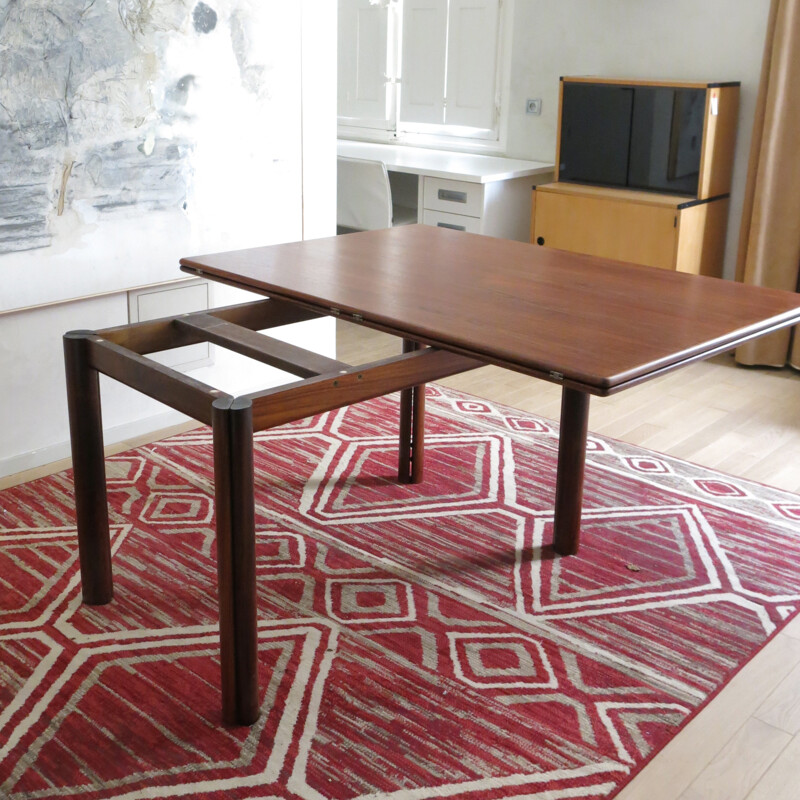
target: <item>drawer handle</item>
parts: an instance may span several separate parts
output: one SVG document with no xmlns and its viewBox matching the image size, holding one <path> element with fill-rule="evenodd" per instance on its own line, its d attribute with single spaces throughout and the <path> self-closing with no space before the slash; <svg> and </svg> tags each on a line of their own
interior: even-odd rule
<svg viewBox="0 0 800 800">
<path fill-rule="evenodd" d="M 438 189 L 438 199 L 457 203 L 466 204 L 467 202 L 467 192 L 444 189 Z"/>
<path fill-rule="evenodd" d="M 466 231 L 466 226 L 452 224 L 448 223 L 440 222 L 436 224 L 439 227 L 446 228 L 454 230 L 462 231 Z"/>
</svg>

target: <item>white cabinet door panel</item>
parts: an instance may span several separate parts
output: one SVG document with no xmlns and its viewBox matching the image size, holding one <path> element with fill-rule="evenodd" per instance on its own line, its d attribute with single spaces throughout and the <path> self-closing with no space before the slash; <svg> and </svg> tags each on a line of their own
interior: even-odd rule
<svg viewBox="0 0 800 800">
<path fill-rule="evenodd" d="M 499 12 L 499 0 L 450 0 L 450 16 L 448 40 L 446 103 L 446 123 L 490 130 L 495 125 L 495 93 L 497 66 L 496 58 Z"/>
<path fill-rule="evenodd" d="M 444 119 L 445 73 L 447 26 L 447 0 L 405 0 L 403 16 L 402 71 L 401 86 L 400 118 L 406 122 L 443 124 Z"/>
<path fill-rule="evenodd" d="M 369 0 L 340 0 L 338 32 L 339 68 L 338 113 L 340 117 L 358 119 L 362 125 L 368 122 L 384 127 L 387 117 L 387 46 L 388 6 L 370 4 Z"/>
</svg>

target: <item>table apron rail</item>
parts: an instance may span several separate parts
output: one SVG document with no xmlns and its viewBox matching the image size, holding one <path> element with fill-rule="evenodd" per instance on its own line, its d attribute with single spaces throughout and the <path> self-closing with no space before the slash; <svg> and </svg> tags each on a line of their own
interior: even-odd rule
<svg viewBox="0 0 800 800">
<path fill-rule="evenodd" d="M 324 315 L 306 307 L 300 307 L 282 300 L 271 298 L 247 303 L 184 314 L 178 317 L 172 316 L 144 322 L 123 325 L 97 331 L 98 336 L 141 355 L 209 340 L 200 323 L 193 327 L 192 320 L 211 317 L 251 331 L 263 330 L 292 323 L 316 319 Z"/>
<path fill-rule="evenodd" d="M 484 365 L 483 361 L 458 353 L 426 347 L 360 366 L 351 366 L 275 339 L 228 321 L 216 314 L 197 313 L 130 327 L 137 329 L 129 340 L 123 328 L 100 331 L 73 331 L 64 338 L 81 339 L 86 366 L 206 424 L 212 424 L 212 406 L 216 400 L 230 402 L 235 399 L 231 395 L 157 362 L 118 343 L 128 340 L 148 351 L 156 342 L 159 350 L 199 341 L 212 342 L 305 378 L 300 381 L 241 396 L 238 400 L 253 405 L 253 430 L 258 431 L 474 369 Z M 265 307 L 250 309 L 249 322 L 262 325 Z"/>
<path fill-rule="evenodd" d="M 208 314 L 201 314 L 175 320 L 177 329 L 190 331 L 200 338 L 212 343 L 304 378 L 346 369 L 351 366 L 288 343 L 275 339 Z"/>
<path fill-rule="evenodd" d="M 433 348 L 424 348 L 394 357 L 287 385 L 247 395 L 253 404 L 253 428 L 257 431 L 359 402 L 484 366 L 484 362 L 465 356 Z"/>
<path fill-rule="evenodd" d="M 90 367 L 140 392 L 206 424 L 211 424 L 212 404 L 216 399 L 231 397 L 226 393 L 97 336 L 86 336 L 87 358 Z"/>
</svg>

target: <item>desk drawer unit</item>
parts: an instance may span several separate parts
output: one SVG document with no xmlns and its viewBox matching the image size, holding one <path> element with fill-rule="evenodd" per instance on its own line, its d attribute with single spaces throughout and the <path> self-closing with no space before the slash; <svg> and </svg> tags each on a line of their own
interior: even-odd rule
<svg viewBox="0 0 800 800">
<path fill-rule="evenodd" d="M 423 212 L 422 222 L 426 225 L 442 227 L 474 233 L 481 233 L 481 219 L 478 217 L 473 217 L 445 212 L 425 209 Z"/>
<path fill-rule="evenodd" d="M 483 184 L 451 180 L 425 176 L 423 180 L 422 194 L 423 211 L 421 216 L 423 224 L 477 233 L 481 233 L 483 212 L 484 190 Z"/>
<path fill-rule="evenodd" d="M 388 170 L 394 208 L 414 209 L 412 215 L 417 222 L 434 226 L 445 225 L 494 237 L 530 242 L 531 204 L 531 186 L 553 181 L 553 164 L 491 155 L 401 145 L 344 140 L 338 140 L 337 152 L 340 157 L 357 158 L 382 162 Z"/>
<path fill-rule="evenodd" d="M 482 214 L 483 206 L 483 184 L 463 181 L 455 181 L 429 177 L 424 177 L 424 193 L 423 200 L 425 209 L 480 218 Z"/>
</svg>

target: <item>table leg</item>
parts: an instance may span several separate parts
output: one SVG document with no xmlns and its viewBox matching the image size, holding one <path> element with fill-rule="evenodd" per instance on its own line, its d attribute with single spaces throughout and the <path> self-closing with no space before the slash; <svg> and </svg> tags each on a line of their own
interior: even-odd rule
<svg viewBox="0 0 800 800">
<path fill-rule="evenodd" d="M 419 483 L 423 481 L 424 458 L 425 384 L 402 390 L 400 400 L 400 423 L 398 479 L 400 483 Z M 419 342 L 403 339 L 403 353 L 410 352 L 420 349 Z"/>
<path fill-rule="evenodd" d="M 212 420 L 214 452 L 217 550 L 223 719 L 230 724 L 251 725 L 259 716 L 257 660 L 257 600 L 256 589 L 252 402 L 241 399 L 217 399 L 212 405 Z"/>
<path fill-rule="evenodd" d="M 95 334 L 90 331 L 71 331 L 63 336 L 68 407 L 82 591 L 83 602 L 92 605 L 101 605 L 110 602 L 113 596 L 113 586 L 100 394 L 98 372 L 88 364 L 87 339 Z"/>
<path fill-rule="evenodd" d="M 424 431 L 425 409 L 425 384 L 413 387 L 413 420 L 411 456 L 411 483 L 421 483 L 423 479 L 424 461 Z"/>
<path fill-rule="evenodd" d="M 589 406 L 589 395 L 581 391 L 564 387 L 562 391 L 562 401 L 556 491 L 554 526 L 554 548 L 557 553 L 563 555 L 571 555 L 578 552 L 579 544 Z"/>
</svg>

